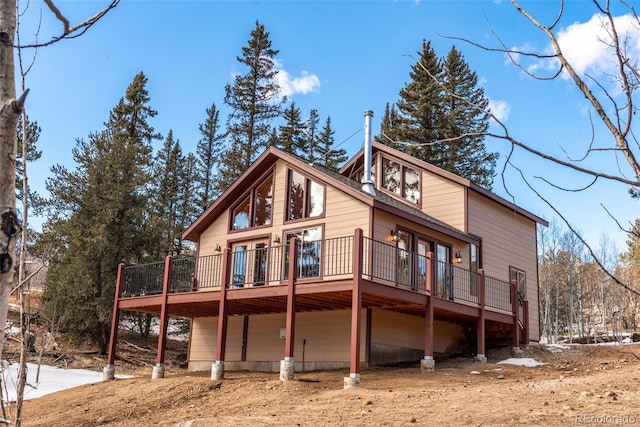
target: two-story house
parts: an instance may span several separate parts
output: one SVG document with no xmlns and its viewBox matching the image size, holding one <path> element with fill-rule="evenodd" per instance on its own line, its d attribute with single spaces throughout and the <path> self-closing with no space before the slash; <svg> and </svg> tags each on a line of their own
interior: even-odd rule
<svg viewBox="0 0 640 427">
<path fill-rule="evenodd" d="M 184 232 L 183 238 L 197 243 L 197 257 L 172 259 L 139 266 L 119 266 L 111 344 L 104 378 L 113 378 L 119 310 L 159 313 L 161 321 L 157 363 L 153 376 L 162 378 L 168 316 L 179 316 L 191 319 L 188 359 L 189 370 L 212 370 L 212 378 L 223 378 L 225 370 L 249 369 L 279 372 L 282 380 L 292 379 L 295 371 L 350 368 L 345 387 L 359 385 L 360 366 L 419 361 L 424 372 L 434 370 L 434 356 L 458 353 L 473 353 L 478 360 L 485 360 L 487 345 L 509 344 L 515 347 L 539 339 L 536 227 L 547 222 L 467 180 L 371 140 L 370 126 L 371 112 L 365 112 L 365 147 L 337 173 L 274 148 L 270 148 Z"/>
</svg>

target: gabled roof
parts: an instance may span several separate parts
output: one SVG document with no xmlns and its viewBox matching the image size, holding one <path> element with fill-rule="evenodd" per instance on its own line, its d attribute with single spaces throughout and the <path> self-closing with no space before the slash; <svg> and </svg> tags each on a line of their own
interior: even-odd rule
<svg viewBox="0 0 640 427">
<path fill-rule="evenodd" d="M 548 222 L 534 214 L 512 203 L 492 192 L 474 183 L 467 179 L 440 168 L 434 165 L 401 152 L 381 143 L 373 141 L 372 146 L 372 153 L 381 152 L 388 154 L 399 159 L 403 162 L 414 166 L 419 169 L 426 170 L 434 174 L 463 186 L 486 197 L 507 208 L 541 225 L 548 226 Z M 339 171 L 342 175 L 349 176 L 352 172 L 361 168 L 364 160 L 364 151 L 360 150 Z"/>
<path fill-rule="evenodd" d="M 270 146 L 247 170 L 182 234 L 185 240 L 197 241 L 200 234 L 223 213 L 232 207 L 251 185 L 266 174 L 276 163 L 280 158 L 311 178 L 327 184 L 374 208 L 388 212 L 434 230 L 461 240 L 477 244 L 477 238 L 426 214 L 420 210 L 388 195 L 380 191 L 374 196 L 363 191 L 361 183 L 341 174 L 320 166 L 307 163 L 304 159 Z"/>
</svg>

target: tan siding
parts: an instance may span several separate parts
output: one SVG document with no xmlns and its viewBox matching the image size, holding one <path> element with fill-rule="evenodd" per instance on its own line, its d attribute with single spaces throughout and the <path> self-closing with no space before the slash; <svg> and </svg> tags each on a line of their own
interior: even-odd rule
<svg viewBox="0 0 640 427">
<path fill-rule="evenodd" d="M 425 341 L 425 318 L 377 309 L 373 311 L 372 321 L 371 344 L 378 344 L 423 350 Z M 446 353 L 452 348 L 464 341 L 465 337 L 460 326 L 449 323 L 436 320 L 434 323 L 434 352 L 439 353 Z"/>
<path fill-rule="evenodd" d="M 199 246 L 200 250 L 199 255 L 208 255 L 213 254 L 217 243 L 224 247 L 228 238 L 235 241 L 249 239 L 257 235 L 263 236 L 269 233 L 273 238 L 277 233 L 282 239 L 284 231 L 317 226 L 324 226 L 325 238 L 348 236 L 353 235 L 356 228 L 362 228 L 367 234 L 369 227 L 369 207 L 331 186 L 326 185 L 325 202 L 325 216 L 320 218 L 313 218 L 303 221 L 284 223 L 286 204 L 287 174 L 288 167 L 286 162 L 279 160 L 274 170 L 275 175 L 273 199 L 273 217 L 271 226 L 262 227 L 233 232 L 228 235 L 229 219 L 230 211 L 228 210 L 211 224 L 201 235 Z"/>
<path fill-rule="evenodd" d="M 422 210 L 426 213 L 460 230 L 465 230 L 465 188 L 459 184 L 425 171 L 422 171 Z"/>
<path fill-rule="evenodd" d="M 509 282 L 509 268 L 514 267 L 526 273 L 527 286 L 526 297 L 529 301 L 530 307 L 529 319 L 531 340 L 537 341 L 539 337 L 538 288 L 537 266 L 536 223 L 513 211 L 481 196 L 474 192 L 469 192 L 469 232 L 482 238 L 482 248 L 483 266 L 487 275 Z"/>
<path fill-rule="evenodd" d="M 217 318 L 208 317 L 210 318 L 197 318 L 193 319 L 192 325 L 189 354 L 190 360 L 198 361 L 203 360 L 215 361 L 215 357 L 217 337 Z"/>
<path fill-rule="evenodd" d="M 197 318 L 193 320 L 192 327 L 192 335 L 190 343 L 190 360 L 197 361 L 204 360 L 211 361 L 215 361 L 217 341 L 217 328 L 218 326 L 217 317 L 210 317 L 208 318 Z M 241 360 L 241 352 L 243 325 L 243 316 L 230 316 L 228 320 L 226 351 L 226 360 Z"/>
<path fill-rule="evenodd" d="M 311 362 L 336 361 L 349 362 L 350 352 L 351 311 L 347 310 L 304 313 L 298 313 L 296 317 L 294 360 L 302 361 L 303 339 L 306 340 L 305 351 L 305 361 Z M 247 361 L 278 361 L 283 359 L 285 341 L 280 338 L 280 329 L 285 327 L 286 321 L 285 314 L 251 315 L 249 319 L 247 342 Z M 194 319 L 192 337 L 190 344 L 190 361 L 215 361 L 217 318 Z M 229 318 L 227 337 L 226 361 L 241 361 L 241 348 L 243 329 L 243 316 L 233 316 Z M 360 352 L 364 362 L 366 346 L 366 309 L 362 313 Z"/>
</svg>

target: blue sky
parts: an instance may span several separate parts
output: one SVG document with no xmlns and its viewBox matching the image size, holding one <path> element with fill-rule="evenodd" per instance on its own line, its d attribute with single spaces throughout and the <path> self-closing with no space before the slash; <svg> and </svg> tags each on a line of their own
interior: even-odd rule
<svg viewBox="0 0 640 427">
<path fill-rule="evenodd" d="M 306 118 L 311 108 L 318 109 L 322 122 L 330 115 L 336 141 L 352 155 L 363 146 L 363 110 L 374 110 L 373 133 L 377 135 L 385 105 L 397 101 L 424 40 L 430 40 L 438 56 L 445 56 L 454 44 L 477 74 L 494 111 L 505 122 L 511 135 L 538 149 L 560 156 L 582 157 L 591 137 L 586 101 L 570 81 L 562 78 L 547 83 L 530 79 L 498 53 L 490 53 L 446 36 L 463 37 L 484 45 L 499 47 L 494 31 L 509 47 L 549 49 L 549 42 L 506 1 L 162 1 L 122 0 L 120 5 L 83 36 L 40 49 L 25 84 L 31 90 L 27 103 L 28 115 L 42 127 L 39 146 L 44 155 L 30 170 L 30 185 L 42 194 L 51 164 L 74 167 L 71 152 L 77 138 L 87 138 L 90 132 L 99 130 L 135 75 L 142 70 L 147 75 L 151 107 L 159 111 L 151 124 L 165 136 L 171 128 L 185 151 L 194 151 L 199 138 L 198 125 L 205 120 L 205 109 L 215 102 L 225 121 L 224 87 L 239 71 L 237 59 L 257 21 L 264 25 L 276 50 L 281 83 Z M 588 179 L 517 151 L 512 160 L 536 186 L 596 247 L 604 233 L 623 251 L 626 237 L 600 206 L 602 202 L 623 225 L 638 217 L 638 202 L 629 199 L 625 185 L 599 182 L 584 193 L 559 192 L 533 176 L 542 176 L 573 189 L 588 184 Z M 582 71 L 597 75 L 606 72 L 609 61 L 594 39 L 592 2 L 568 1 L 560 27 L 567 51 Z M 503 178 L 496 177 L 493 191 L 549 221 L 554 213 L 523 184 L 518 172 L 508 167 Z M 34 0 L 21 21 L 23 43 L 32 41 L 38 16 L 42 9 L 41 42 L 59 31 L 60 26 L 40 0 Z M 87 18 L 109 2 L 101 1 L 59 1 L 59 8 L 73 24 Z M 546 24 L 557 16 L 558 3 L 552 0 L 521 3 Z M 616 159 L 603 153 L 589 163 L 610 172 L 616 172 Z M 499 173 L 510 146 L 499 140 L 486 140 L 489 149 L 500 153 Z M 603 146 L 610 143 L 610 136 L 596 122 L 596 142 Z M 529 69 L 544 70 L 547 64 L 528 62 Z"/>
</svg>

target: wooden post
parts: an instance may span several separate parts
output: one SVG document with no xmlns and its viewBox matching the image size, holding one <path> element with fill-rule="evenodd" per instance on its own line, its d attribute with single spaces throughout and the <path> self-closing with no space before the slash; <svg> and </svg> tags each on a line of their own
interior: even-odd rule
<svg viewBox="0 0 640 427">
<path fill-rule="evenodd" d="M 478 282 L 477 292 L 479 309 L 480 310 L 477 325 L 477 348 L 476 359 L 481 362 L 486 362 L 485 347 L 485 328 L 486 324 L 485 317 L 485 278 L 484 269 L 479 269 L 477 273 L 476 279 Z"/>
<path fill-rule="evenodd" d="M 125 264 L 121 262 L 118 267 L 117 274 L 116 285 L 113 309 L 108 353 L 107 364 L 103 371 L 103 380 L 113 380 L 115 377 L 115 359 L 117 343 L 117 336 L 119 325 L 119 314 L 120 316 L 119 301 L 122 292 L 122 288 L 124 277 L 124 270 Z"/>
<path fill-rule="evenodd" d="M 158 350 L 157 354 L 156 365 L 153 369 L 152 375 L 152 379 L 163 378 L 164 376 L 164 362 L 167 338 L 168 320 L 168 298 L 172 274 L 172 263 L 173 257 L 169 254 L 165 260 L 164 276 L 163 281 L 163 289 L 160 316 L 160 324 L 158 340 Z"/>
<path fill-rule="evenodd" d="M 529 301 L 524 299 L 523 304 L 523 317 L 524 335 L 523 339 L 525 344 L 529 344 L 529 325 L 530 327 L 529 318 Z"/>
<path fill-rule="evenodd" d="M 284 358 L 281 362 L 280 371 L 280 380 L 284 381 L 293 380 L 295 370 L 294 359 L 295 318 L 296 305 L 295 288 L 298 256 L 297 251 L 297 239 L 293 236 L 289 242 L 289 259 L 288 278 L 287 301 L 286 326 L 285 333 L 285 345 Z"/>
<path fill-rule="evenodd" d="M 435 361 L 433 357 L 433 349 L 434 333 L 433 329 L 434 323 L 434 312 L 433 307 L 434 297 L 434 285 L 433 281 L 434 277 L 434 257 L 432 251 L 428 251 L 426 255 L 426 282 L 427 304 L 425 308 L 425 332 L 424 355 L 420 365 L 422 373 L 432 373 L 435 369 Z"/>
<path fill-rule="evenodd" d="M 359 387 L 360 383 L 359 364 L 360 366 L 360 348 L 361 326 L 362 293 L 361 288 L 363 265 L 363 230 L 359 228 L 355 230 L 353 260 L 353 286 L 352 290 L 351 321 L 350 365 L 350 376 L 344 378 L 344 389 L 355 387 Z"/>
<path fill-rule="evenodd" d="M 223 253 L 222 269 L 219 300 L 218 323 L 217 332 L 216 355 L 216 362 L 212 365 L 211 380 L 219 380 L 224 378 L 224 364 L 226 349 L 227 327 L 227 285 L 230 281 L 230 273 L 232 269 L 230 265 L 230 249 L 226 247 Z"/>
<path fill-rule="evenodd" d="M 517 281 L 515 279 L 511 281 L 511 292 L 512 308 L 514 319 L 513 343 L 512 347 L 514 352 L 520 352 L 519 344 L 520 342 L 519 312 L 519 306 L 517 285 Z"/>
</svg>

